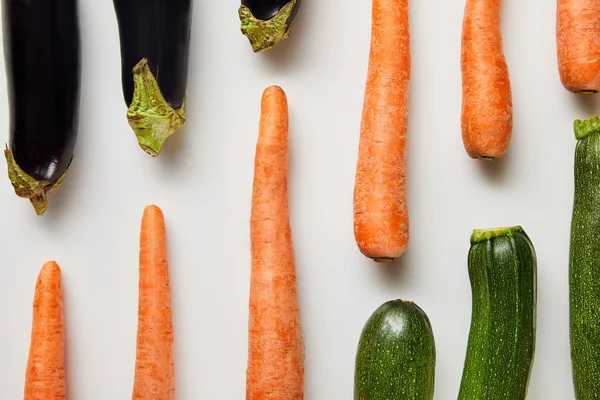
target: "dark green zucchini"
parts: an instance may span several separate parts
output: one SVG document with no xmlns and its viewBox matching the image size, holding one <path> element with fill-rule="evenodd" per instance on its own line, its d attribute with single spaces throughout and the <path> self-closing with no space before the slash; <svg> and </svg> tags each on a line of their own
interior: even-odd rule
<svg viewBox="0 0 600 400">
<path fill-rule="evenodd" d="M 364 326 L 359 343 L 356 358 L 354 396 L 354 400 L 433 400 L 434 390 L 436 354 L 433 332 L 427 315 L 415 303 L 395 300 L 384 303 L 374 312 Z"/>
<path fill-rule="evenodd" d="M 573 378 L 576 397 L 579 400 L 600 399 L 600 120 L 597 116 L 585 121 L 575 121 L 575 135 L 578 141 L 575 152 L 575 185 L 571 232 L 569 280 L 570 286 L 570 340 Z"/>
<path fill-rule="evenodd" d="M 522 400 L 526 397 L 535 348 L 536 324 L 537 264 L 534 247 L 526 234 L 521 227 L 509 227 L 490 230 L 475 230 L 471 238 L 471 246 L 468 257 L 468 268 L 472 290 L 472 317 L 465 362 L 458 400 Z"/>
</svg>

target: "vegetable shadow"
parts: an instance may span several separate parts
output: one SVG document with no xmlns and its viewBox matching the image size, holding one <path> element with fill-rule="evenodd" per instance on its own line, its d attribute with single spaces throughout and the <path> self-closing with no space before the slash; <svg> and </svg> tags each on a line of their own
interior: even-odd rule
<svg viewBox="0 0 600 400">
<path fill-rule="evenodd" d="M 177 168 L 177 164 L 182 161 L 182 154 L 186 146 L 186 139 L 188 132 L 188 123 L 187 123 L 168 138 L 165 142 L 161 150 L 160 155 L 156 157 L 161 160 L 163 165 L 167 168 Z"/>
<path fill-rule="evenodd" d="M 572 94 L 575 97 L 574 102 L 578 105 L 579 109 L 585 113 L 585 119 L 591 116 L 600 115 L 600 95 L 596 94 L 597 95 L 592 95 Z"/>
<path fill-rule="evenodd" d="M 83 156 L 74 154 L 73 160 L 70 165 L 64 181 L 56 191 L 48 194 L 47 198 L 48 204 L 47 209 L 43 215 L 35 217 L 42 220 L 43 225 L 47 225 L 51 231 L 55 227 L 59 220 L 66 218 L 68 213 L 73 212 L 75 203 L 79 200 L 82 195 L 89 180 L 84 179 L 85 172 L 80 164 L 80 162 Z M 36 215 L 33 209 L 29 203 L 28 206 L 33 214 Z M 30 202 L 24 198 L 23 201 Z"/>
<path fill-rule="evenodd" d="M 74 393 L 76 392 L 75 388 L 75 382 L 70 379 L 69 365 L 73 365 L 73 361 L 71 358 L 70 346 L 66 345 L 69 341 L 69 323 L 68 306 L 69 302 L 68 283 L 65 286 L 64 274 L 61 278 L 61 282 L 63 303 L 63 316 L 64 338 L 64 352 L 65 368 L 63 372 L 66 385 L 66 398 L 72 398 Z M 60 267 L 59 261 L 55 260 Z"/>
<path fill-rule="evenodd" d="M 282 41 L 270 49 L 262 52 L 262 59 L 272 67 L 276 69 L 288 69 L 298 63 L 301 63 L 306 56 L 304 45 L 308 39 L 308 18 L 311 12 L 308 8 L 312 6 L 309 4 L 317 2 L 304 1 L 299 11 L 292 24 L 290 34 L 288 38 Z"/>
<path fill-rule="evenodd" d="M 510 147 L 505 154 L 501 157 L 492 161 L 493 160 L 472 160 L 477 163 L 478 163 L 477 167 L 479 171 L 483 174 L 489 179 L 498 182 L 506 180 L 509 176 L 508 171 L 511 163 L 512 153 Z"/>
<path fill-rule="evenodd" d="M 372 264 L 373 264 L 376 271 L 377 278 L 387 287 L 396 290 L 401 289 L 410 285 L 410 280 L 411 268 L 415 268 L 416 264 L 413 260 L 412 253 L 409 246 L 404 254 L 390 262 L 384 263 L 379 263 L 371 260 L 367 260 Z"/>
</svg>

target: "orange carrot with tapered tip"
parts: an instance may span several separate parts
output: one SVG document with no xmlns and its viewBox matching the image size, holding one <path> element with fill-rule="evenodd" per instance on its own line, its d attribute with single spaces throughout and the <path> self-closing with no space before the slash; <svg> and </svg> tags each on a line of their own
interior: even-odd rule
<svg viewBox="0 0 600 400">
<path fill-rule="evenodd" d="M 139 293 L 137 342 L 133 400 L 173 400 L 175 396 L 173 333 L 172 324 L 170 292 L 170 283 L 167 258 L 165 226 L 163 212 L 157 206 L 151 205 L 145 208 L 142 219 L 140 239 L 139 268 Z"/>
<path fill-rule="evenodd" d="M 30 348 L 25 381 L 24 400 L 66 400 L 65 360 L 64 355 L 64 338 L 63 305 L 60 268 L 53 260 L 44 264 L 37 278 L 33 306 L 33 316 Z"/>
<path fill-rule="evenodd" d="M 304 391 L 304 363 L 302 334 L 297 293 L 295 266 L 288 212 L 287 181 L 288 141 L 288 113 L 286 96 L 281 88 L 273 86 L 264 90 L 258 141 L 256 148 L 254 180 L 251 213 L 251 279 L 249 309 L 249 347 L 246 394 L 246 400 L 302 400 Z"/>
<path fill-rule="evenodd" d="M 467 0 L 464 13 L 462 39 L 462 55 L 461 60 L 463 95 L 462 110 L 462 134 L 464 146 L 469 157 L 492 160 L 503 156 L 507 149 L 512 135 L 512 96 L 508 69 L 503 51 L 501 28 L 501 0 Z"/>
<path fill-rule="evenodd" d="M 572 92 L 586 94 L 592 94 L 600 91 L 600 0 L 558 0 L 557 7 L 557 50 L 559 69 L 561 81 L 566 89 Z"/>
<path fill-rule="evenodd" d="M 377 261 L 389 261 L 402 255 L 407 247 L 409 236 L 409 220 L 406 196 L 406 141 L 408 113 L 408 95 L 411 66 L 408 0 L 373 0 L 371 43 L 368 74 L 363 109 L 359 149 L 354 192 L 354 232 L 357 245 L 363 254 Z"/>
</svg>

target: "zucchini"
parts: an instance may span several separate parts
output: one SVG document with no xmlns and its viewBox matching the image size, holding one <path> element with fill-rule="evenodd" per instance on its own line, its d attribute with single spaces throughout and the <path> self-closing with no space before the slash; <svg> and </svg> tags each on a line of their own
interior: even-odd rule
<svg viewBox="0 0 600 400">
<path fill-rule="evenodd" d="M 600 120 L 597 116 L 584 121 L 575 121 L 575 135 L 578 141 L 575 152 L 575 185 L 571 232 L 569 277 L 570 297 L 570 338 L 572 369 L 576 399 L 598 399 L 600 395 L 600 256 L 599 248 L 600 244 Z"/>
<path fill-rule="evenodd" d="M 536 322 L 537 266 L 535 251 L 530 240 L 522 228 L 518 226 L 488 230 L 475 230 L 471 237 L 471 246 L 468 257 L 468 268 L 472 291 L 472 317 L 464 367 L 458 400 L 525 400 L 535 349 Z"/>
<path fill-rule="evenodd" d="M 434 390 L 436 354 L 433 332 L 427 315 L 415 303 L 398 300 L 393 300 L 383 304 L 374 312 L 364 326 L 359 343 L 356 358 L 354 396 L 354 400 L 433 400 Z"/>
</svg>

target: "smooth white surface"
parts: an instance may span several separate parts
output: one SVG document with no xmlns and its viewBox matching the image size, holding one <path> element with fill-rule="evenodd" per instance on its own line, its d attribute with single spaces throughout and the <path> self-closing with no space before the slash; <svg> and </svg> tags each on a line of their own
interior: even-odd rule
<svg viewBox="0 0 600 400">
<path fill-rule="evenodd" d="M 236 1 L 194 1 L 187 127 L 167 141 L 162 155 L 154 160 L 140 150 L 126 121 L 121 91 L 118 31 L 111 1 L 80 1 L 83 61 L 80 133 L 75 158 L 63 187 L 52 195 L 46 216 L 36 217 L 28 201 L 16 197 L 0 161 L 0 239 L 2 254 L 0 273 L 0 400 L 21 399 L 31 324 L 31 307 L 36 276 L 45 260 L 56 259 L 63 271 L 68 353 L 68 398 L 88 400 L 124 399 L 131 398 L 137 315 L 137 275 L 139 226 L 143 207 L 152 202 L 163 208 L 167 222 L 176 345 L 177 399 L 235 400 L 245 398 L 249 272 L 249 211 L 261 92 L 267 85 L 278 84 L 287 92 L 290 110 L 290 205 L 306 351 L 306 400 L 343 400 L 352 398 L 355 348 L 364 322 L 381 303 L 398 297 L 415 301 L 429 314 L 435 333 L 437 352 L 436 399 L 455 399 L 459 388 L 470 322 L 471 302 L 466 260 L 471 229 L 520 224 L 529 233 L 538 254 L 538 336 L 528 399 L 572 399 L 568 333 L 568 251 L 573 179 L 574 139 L 571 122 L 600 110 L 599 96 L 582 101 L 564 90 L 558 76 L 555 48 L 555 2 L 506 0 L 503 12 L 504 45 L 512 81 L 514 108 L 514 133 L 506 158 L 493 164 L 470 160 L 464 151 L 460 133 L 461 84 L 459 59 L 464 0 L 411 1 L 412 71 L 408 149 L 408 188 L 411 229 L 410 249 L 395 266 L 377 266 L 357 252 L 352 229 L 352 193 L 369 44 L 371 6 L 369 1 L 305 0 L 289 39 L 265 54 L 254 54 L 239 30 Z M 8 110 L 4 70 L 0 72 L 0 126 L 3 138 L 8 138 Z"/>
</svg>

